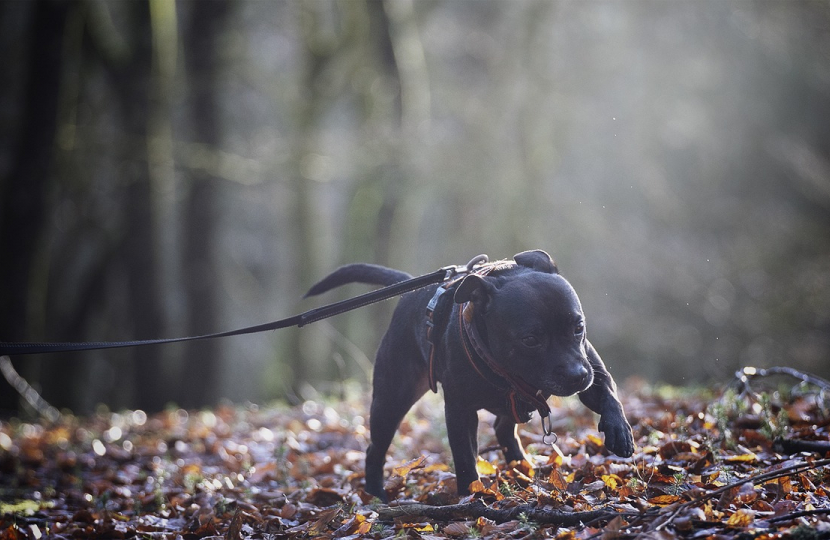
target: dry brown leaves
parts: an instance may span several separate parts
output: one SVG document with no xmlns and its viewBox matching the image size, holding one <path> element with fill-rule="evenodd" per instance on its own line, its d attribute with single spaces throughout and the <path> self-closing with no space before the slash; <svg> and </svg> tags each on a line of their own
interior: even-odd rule
<svg viewBox="0 0 830 540">
<path fill-rule="evenodd" d="M 440 398 L 430 395 L 404 421 L 388 462 L 386 489 L 394 503 L 387 509 L 362 491 L 363 458 L 368 438 L 364 398 L 341 402 L 308 402 L 300 407 L 222 407 L 209 411 L 173 410 L 149 417 L 140 411 L 102 412 L 88 419 L 65 416 L 55 424 L 0 422 L 0 540 L 26 538 L 355 538 L 503 538 L 614 539 L 638 536 L 650 538 L 783 538 L 795 532 L 814 538 L 830 536 L 830 479 L 824 459 L 830 420 L 817 395 L 771 392 L 760 398 L 637 388 L 623 394 L 639 448 L 632 458 L 622 459 L 605 453 L 594 419 L 574 398 L 554 403 L 556 447 L 543 444 L 537 419 L 519 430 L 534 463 L 503 463 L 491 430 L 481 425 L 480 479 L 472 496 L 459 501 L 445 438 Z M 809 452 L 784 453 L 773 439 L 819 444 Z"/>
</svg>

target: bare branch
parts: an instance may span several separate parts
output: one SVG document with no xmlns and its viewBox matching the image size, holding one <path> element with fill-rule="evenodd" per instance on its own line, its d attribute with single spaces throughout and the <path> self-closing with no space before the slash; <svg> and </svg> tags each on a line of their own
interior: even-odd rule
<svg viewBox="0 0 830 540">
<path fill-rule="evenodd" d="M 538 523 L 555 524 L 565 526 L 573 526 L 599 520 L 609 520 L 621 515 L 627 515 L 608 508 L 579 512 L 565 512 L 540 508 L 533 505 L 523 504 L 508 508 L 499 509 L 488 506 L 480 500 L 475 500 L 470 502 L 452 505 L 438 506 L 433 506 L 422 504 L 410 504 L 398 506 L 385 506 L 378 509 L 379 518 L 386 521 L 401 517 L 412 517 L 419 516 L 437 520 L 445 520 L 483 517 L 498 523 L 519 519 L 520 515 L 524 514 L 527 519 Z"/>
</svg>

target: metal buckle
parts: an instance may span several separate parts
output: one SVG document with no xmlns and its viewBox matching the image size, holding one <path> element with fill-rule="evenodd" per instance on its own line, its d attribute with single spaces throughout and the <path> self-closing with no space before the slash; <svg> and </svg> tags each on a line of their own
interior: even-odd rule
<svg viewBox="0 0 830 540">
<path fill-rule="evenodd" d="M 443 280 L 445 283 L 450 281 L 457 275 L 465 271 L 464 266 L 450 265 L 440 268 L 440 270 L 445 272 Z"/>
<path fill-rule="evenodd" d="M 437 306 L 438 302 L 440 298 L 447 290 L 443 285 L 439 286 L 435 293 L 429 302 L 426 309 L 427 310 L 427 314 L 431 316 L 431 315 L 435 310 Z M 430 324 L 431 321 L 427 323 Z"/>
</svg>

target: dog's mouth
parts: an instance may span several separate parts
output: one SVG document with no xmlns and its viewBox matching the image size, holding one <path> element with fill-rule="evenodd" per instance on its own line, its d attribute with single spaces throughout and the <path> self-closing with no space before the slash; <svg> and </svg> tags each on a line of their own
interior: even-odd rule
<svg viewBox="0 0 830 540">
<path fill-rule="evenodd" d="M 576 366 L 564 373 L 560 372 L 545 378 L 540 386 L 543 391 L 555 396 L 564 397 L 580 393 L 588 389 L 593 383 L 593 371 L 588 363 L 586 362 Z"/>
</svg>

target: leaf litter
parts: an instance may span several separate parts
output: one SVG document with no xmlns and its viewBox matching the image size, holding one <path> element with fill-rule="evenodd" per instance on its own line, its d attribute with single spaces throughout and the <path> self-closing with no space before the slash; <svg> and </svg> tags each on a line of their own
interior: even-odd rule
<svg viewBox="0 0 830 540">
<path fill-rule="evenodd" d="M 486 413 L 481 413 L 479 472 L 482 479 L 471 486 L 472 495 L 458 499 L 439 396 L 429 395 L 406 417 L 389 453 L 386 488 L 391 503 L 385 506 L 363 490 L 363 462 L 368 441 L 367 400 L 360 391 L 342 401 L 309 401 L 300 406 L 223 406 L 203 411 L 170 410 L 149 416 L 141 411 L 112 412 L 105 409 L 88 418 L 63 415 L 56 421 L 30 422 L 16 419 L 0 422 L 0 540 L 54 538 L 286 539 L 305 538 L 556 538 L 562 540 L 640 538 L 739 539 L 830 538 L 830 418 L 823 393 L 800 385 L 720 391 L 658 388 L 632 382 L 622 394 L 638 447 L 631 459 L 608 454 L 596 429 L 596 417 L 571 397 L 553 403 L 557 443 L 545 444 L 537 419 L 518 428 L 531 462 L 504 463 Z"/>
</svg>

